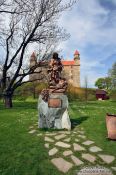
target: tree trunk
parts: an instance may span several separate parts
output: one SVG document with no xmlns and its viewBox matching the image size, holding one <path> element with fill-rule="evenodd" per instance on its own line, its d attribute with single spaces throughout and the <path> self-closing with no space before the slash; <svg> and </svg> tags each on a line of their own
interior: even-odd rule
<svg viewBox="0 0 116 175">
<path fill-rule="evenodd" d="M 8 94 L 5 94 L 4 97 L 4 103 L 6 108 L 12 108 L 13 104 L 12 106 L 12 95 Z"/>
</svg>

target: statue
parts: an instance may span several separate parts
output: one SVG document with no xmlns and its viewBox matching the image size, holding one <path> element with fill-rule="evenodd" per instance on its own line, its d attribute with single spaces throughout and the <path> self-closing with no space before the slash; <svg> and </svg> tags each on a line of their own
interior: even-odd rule
<svg viewBox="0 0 116 175">
<path fill-rule="evenodd" d="M 57 84 L 58 83 L 61 76 L 62 67 L 63 67 L 61 62 L 60 58 L 59 58 L 57 53 L 55 53 L 54 52 L 53 57 L 50 61 L 49 66 L 48 73 L 50 77 L 50 84 L 52 85 L 53 84 Z"/>
<path fill-rule="evenodd" d="M 61 62 L 60 58 L 59 58 L 57 53 L 53 53 L 53 59 L 52 57 L 49 64 L 49 68 L 47 72 L 48 72 L 49 82 L 49 89 L 46 89 L 42 90 L 41 95 L 42 95 L 42 99 L 47 102 L 49 97 L 49 93 L 54 93 L 59 92 L 57 93 L 62 93 L 66 92 L 67 86 L 68 85 L 66 79 L 61 77 L 61 72 L 63 68 L 63 66 Z"/>
<path fill-rule="evenodd" d="M 68 99 L 66 95 L 64 93 L 66 92 L 67 86 L 68 85 L 66 79 L 64 78 L 62 78 L 61 73 L 63 69 L 63 64 L 62 66 L 61 60 L 58 56 L 58 53 L 54 52 L 56 53 L 53 53 L 53 56 L 50 61 L 48 67 L 48 71 L 47 71 L 49 79 L 49 88 L 47 89 L 43 89 L 40 96 L 39 101 L 39 109 L 40 113 L 39 120 L 39 127 L 42 128 L 52 128 L 63 129 L 61 128 L 71 129 L 71 125 L 67 109 L 68 107 Z"/>
</svg>

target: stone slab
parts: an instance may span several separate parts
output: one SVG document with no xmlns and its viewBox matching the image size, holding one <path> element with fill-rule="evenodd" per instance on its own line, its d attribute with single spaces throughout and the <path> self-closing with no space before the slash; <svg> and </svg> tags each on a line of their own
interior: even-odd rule
<svg viewBox="0 0 116 175">
<path fill-rule="evenodd" d="M 63 141 L 67 142 L 70 142 L 71 138 L 68 138 Z"/>
<path fill-rule="evenodd" d="M 36 130 L 32 130 L 28 132 L 28 133 L 32 134 L 36 132 Z"/>
<path fill-rule="evenodd" d="M 66 150 L 68 151 L 64 151 L 63 154 L 64 156 L 68 156 L 74 153 L 70 150 Z"/>
<path fill-rule="evenodd" d="M 33 125 L 38 126 L 38 122 Z M 37 116 L 38 116 L 38 115 L 37 114 Z"/>
<path fill-rule="evenodd" d="M 85 150 L 85 148 L 76 143 L 73 143 L 74 151 L 81 151 Z"/>
<path fill-rule="evenodd" d="M 42 136 L 42 133 L 38 133 L 40 134 L 37 134 L 37 136 Z"/>
<path fill-rule="evenodd" d="M 82 143 L 82 144 L 86 145 L 90 145 L 94 143 L 93 141 L 88 140 Z"/>
<path fill-rule="evenodd" d="M 56 135 L 56 133 L 46 133 L 46 136 L 52 136 Z"/>
<path fill-rule="evenodd" d="M 29 129 L 33 129 L 34 127 L 35 126 L 30 126 Z"/>
<path fill-rule="evenodd" d="M 93 163 L 96 159 L 96 157 L 90 154 L 86 153 L 87 154 L 82 154 L 82 158 L 89 161 L 89 162 Z"/>
<path fill-rule="evenodd" d="M 67 173 L 73 166 L 73 164 L 67 161 L 62 158 L 58 157 L 60 158 L 55 158 L 50 161 L 55 165 L 58 170 L 64 173 Z"/>
<path fill-rule="evenodd" d="M 86 133 L 83 131 L 78 131 L 78 133 L 82 134 Z"/>
<path fill-rule="evenodd" d="M 87 138 L 86 137 L 85 135 L 76 135 L 79 137 L 83 139 Z"/>
<path fill-rule="evenodd" d="M 75 132 L 74 130 L 73 134 L 77 134 L 76 130 Z"/>
<path fill-rule="evenodd" d="M 97 152 L 102 151 L 102 149 L 96 146 L 93 146 L 88 149 L 92 152 Z"/>
<path fill-rule="evenodd" d="M 58 149 L 54 147 L 53 149 L 49 150 L 49 154 L 48 152 L 49 156 L 51 156 L 55 155 L 58 151 Z"/>
<path fill-rule="evenodd" d="M 49 143 L 46 143 L 44 144 L 45 148 L 49 148 Z"/>
<path fill-rule="evenodd" d="M 58 133 L 67 134 L 71 134 L 71 132 L 69 131 L 58 131 Z"/>
<path fill-rule="evenodd" d="M 46 136 L 45 137 L 45 141 L 50 142 L 54 142 L 54 140 Z"/>
<path fill-rule="evenodd" d="M 84 128 L 82 127 L 79 129 L 84 130 Z"/>
<path fill-rule="evenodd" d="M 103 155 L 99 154 L 98 156 L 106 163 L 108 164 L 112 163 L 115 159 L 115 157 L 110 155 Z"/>
<path fill-rule="evenodd" d="M 110 167 L 115 171 L 116 171 L 116 167 Z"/>
<path fill-rule="evenodd" d="M 71 155 L 71 157 L 72 161 L 76 164 L 75 165 L 79 166 L 85 163 L 83 162 L 79 159 L 73 155 Z"/>
<path fill-rule="evenodd" d="M 76 142 L 79 142 L 79 139 L 75 139 Z"/>
<path fill-rule="evenodd" d="M 56 140 L 59 140 L 67 136 L 64 134 L 60 134 L 54 137 Z"/>
<path fill-rule="evenodd" d="M 66 148 L 70 148 L 72 146 L 66 143 L 62 142 L 59 141 L 58 143 L 57 141 L 55 145 L 61 147 Z"/>
</svg>

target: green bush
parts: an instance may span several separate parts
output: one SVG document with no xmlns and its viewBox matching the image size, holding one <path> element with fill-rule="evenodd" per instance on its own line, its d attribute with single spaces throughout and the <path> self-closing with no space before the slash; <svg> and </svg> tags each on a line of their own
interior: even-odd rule
<svg viewBox="0 0 116 175">
<path fill-rule="evenodd" d="M 87 92 L 87 100 L 90 101 L 96 100 L 95 89 L 87 88 L 89 89 L 81 88 L 74 87 L 70 85 L 68 85 L 67 93 L 69 100 L 73 100 L 78 99 L 81 101 L 85 101 L 86 99 L 86 90 Z"/>
<path fill-rule="evenodd" d="M 45 83 L 40 83 L 36 82 L 30 83 L 31 82 L 24 84 L 16 89 L 14 95 L 14 99 L 16 99 L 16 98 L 20 100 L 24 100 L 23 101 L 29 97 L 36 98 L 38 98 L 39 95 L 43 89 L 47 88 L 47 84 Z"/>
<path fill-rule="evenodd" d="M 116 100 L 116 90 L 112 90 L 109 92 L 109 96 L 111 100 Z"/>
<path fill-rule="evenodd" d="M 14 95 L 14 99 L 16 99 L 22 101 L 29 100 L 29 101 L 33 99 L 38 98 L 38 97 L 42 90 L 48 88 L 48 84 L 46 83 L 39 83 L 35 82 L 33 83 L 27 83 L 17 88 Z M 69 84 L 67 90 L 66 94 L 67 94 L 69 101 L 71 101 L 77 99 L 81 101 L 85 101 L 86 99 L 86 89 L 87 91 L 87 100 L 90 101 L 96 100 L 95 91 L 95 89 L 93 89 L 87 88 L 89 89 L 81 88 L 73 87 L 73 86 Z"/>
<path fill-rule="evenodd" d="M 88 97 L 88 101 L 95 101 L 96 99 L 96 98 L 95 94 L 89 94 Z"/>
</svg>

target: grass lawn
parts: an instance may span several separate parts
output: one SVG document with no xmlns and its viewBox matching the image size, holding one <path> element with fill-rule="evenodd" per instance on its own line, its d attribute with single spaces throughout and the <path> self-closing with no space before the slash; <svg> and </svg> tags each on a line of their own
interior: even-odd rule
<svg viewBox="0 0 116 175">
<path fill-rule="evenodd" d="M 16 102 L 15 100 L 13 109 L 5 109 L 0 101 L 0 175 L 60 175 L 65 174 L 58 171 L 55 167 L 50 161 L 51 158 L 48 155 L 47 149 L 45 149 L 44 144 L 44 135 L 47 131 L 37 129 L 38 115 L 37 106 L 37 101 L 23 102 Z M 107 133 L 106 129 L 105 120 L 106 113 L 116 113 L 116 102 L 112 101 L 94 101 L 86 103 L 84 102 L 80 102 L 75 100 L 75 101 L 70 102 L 69 107 L 69 111 L 72 123 L 77 123 L 79 128 L 83 127 L 86 133 L 87 138 L 91 139 L 91 140 L 95 141 L 96 145 L 103 149 L 104 154 L 116 155 L 116 141 L 109 141 L 107 138 Z M 36 134 L 28 134 L 30 125 L 36 128 Z M 75 175 L 75 170 L 79 168 L 77 167 L 70 170 L 67 174 L 70 175 Z M 111 165 L 116 167 L 116 161 Z M 42 136 L 37 136 L 38 133 L 42 133 Z M 107 167 L 111 167 L 108 164 Z"/>
</svg>

